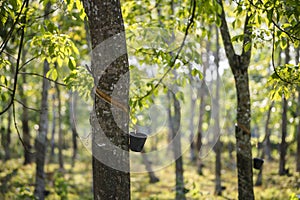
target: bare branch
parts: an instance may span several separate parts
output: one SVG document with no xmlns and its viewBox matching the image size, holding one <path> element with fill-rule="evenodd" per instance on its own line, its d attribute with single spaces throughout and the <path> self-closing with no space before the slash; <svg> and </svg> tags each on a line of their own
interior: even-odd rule
<svg viewBox="0 0 300 200">
<path fill-rule="evenodd" d="M 35 73 L 23 72 L 18 73 L 20 74 L 31 75 L 36 76 L 47 79 L 48 80 L 62 86 L 68 86 L 66 84 L 59 82 L 55 80 L 49 78 L 40 74 Z"/>
</svg>

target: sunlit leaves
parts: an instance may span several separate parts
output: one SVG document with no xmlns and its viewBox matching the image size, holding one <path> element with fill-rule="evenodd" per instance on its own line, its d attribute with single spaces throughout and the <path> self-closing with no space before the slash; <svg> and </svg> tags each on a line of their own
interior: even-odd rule
<svg viewBox="0 0 300 200">
<path fill-rule="evenodd" d="M 80 97 L 81 96 L 84 100 L 88 101 L 89 100 L 91 96 L 91 92 L 93 88 L 94 84 L 94 80 L 92 76 L 85 67 L 79 66 L 76 69 L 72 70 L 70 74 L 66 77 L 64 78 L 64 82 L 67 86 L 69 90 L 70 89 L 74 91 L 77 91 Z M 69 62 L 70 63 L 71 62 L 72 63 L 71 58 Z"/>
<path fill-rule="evenodd" d="M 276 73 L 273 73 L 273 74 L 269 79 L 267 84 L 272 88 L 269 94 L 271 99 L 274 100 L 280 100 L 283 94 L 287 99 L 295 92 L 297 86 L 299 86 L 300 82 L 300 74 L 299 65 L 293 66 L 295 65 L 287 64 L 282 66 L 278 66 L 276 69 Z"/>
</svg>

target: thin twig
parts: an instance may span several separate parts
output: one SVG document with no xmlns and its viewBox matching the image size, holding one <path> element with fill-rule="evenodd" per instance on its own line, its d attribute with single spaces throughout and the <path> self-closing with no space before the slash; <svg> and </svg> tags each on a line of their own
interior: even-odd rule
<svg viewBox="0 0 300 200">
<path fill-rule="evenodd" d="M 20 70 L 23 68 L 29 63 L 35 59 L 39 57 L 40 56 L 36 56 L 28 60 L 24 63 L 22 65 L 19 69 Z"/>
<path fill-rule="evenodd" d="M 13 92 L 13 89 L 10 88 L 5 85 L 0 84 L 0 87 L 4 88 L 11 92 Z"/>
<path fill-rule="evenodd" d="M 277 71 L 275 65 L 274 56 L 275 52 L 274 54 L 275 50 L 275 28 L 273 25 L 273 31 L 272 36 L 273 38 L 272 42 L 273 40 L 272 45 L 272 53 L 271 57 L 272 61 L 272 66 L 275 73 L 278 78 L 282 81 L 289 84 L 295 84 L 281 77 Z"/>
<path fill-rule="evenodd" d="M 18 73 L 20 74 L 31 75 L 36 76 L 47 79 L 48 80 L 62 86 L 68 86 L 66 84 L 59 82 L 55 80 L 49 78 L 40 74 L 35 73 L 23 72 Z"/>
<path fill-rule="evenodd" d="M 29 110 L 36 111 L 36 112 L 40 112 L 41 110 L 33 108 L 27 106 L 22 102 L 19 100 L 15 98 L 14 101 L 18 102 L 20 104 L 25 108 Z"/>
<path fill-rule="evenodd" d="M 13 109 L 13 116 L 14 126 L 17 132 L 19 140 L 20 140 L 23 147 L 24 147 L 25 151 L 30 153 L 33 154 L 35 153 L 33 152 L 31 152 L 27 147 L 25 144 L 23 139 L 22 138 L 17 124 L 15 110 L 15 104 L 12 105 Z"/>
</svg>

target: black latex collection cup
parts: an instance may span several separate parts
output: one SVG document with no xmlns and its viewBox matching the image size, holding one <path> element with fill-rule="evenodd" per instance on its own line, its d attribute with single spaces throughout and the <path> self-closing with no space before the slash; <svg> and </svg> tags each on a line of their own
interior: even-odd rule
<svg viewBox="0 0 300 200">
<path fill-rule="evenodd" d="M 256 169 L 261 169 L 262 166 L 264 162 L 264 160 L 260 158 L 253 158 L 253 167 Z"/>
<path fill-rule="evenodd" d="M 130 149 L 135 152 L 141 152 L 143 148 L 147 138 L 147 135 L 142 133 L 137 132 L 137 133 L 134 132 L 130 132 Z"/>
</svg>

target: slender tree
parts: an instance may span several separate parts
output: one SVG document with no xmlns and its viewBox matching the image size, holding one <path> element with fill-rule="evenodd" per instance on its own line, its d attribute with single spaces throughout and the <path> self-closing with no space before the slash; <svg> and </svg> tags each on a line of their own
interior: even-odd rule
<svg viewBox="0 0 300 200">
<path fill-rule="evenodd" d="M 172 140 L 173 146 L 172 146 L 175 159 L 175 164 L 176 186 L 176 195 L 175 199 L 178 200 L 182 200 L 186 199 L 185 194 L 184 182 L 183 171 L 183 165 L 181 147 L 180 126 L 181 115 L 180 106 L 179 100 L 177 99 L 175 94 L 171 91 L 169 89 L 168 94 L 169 103 L 168 110 L 169 126 L 172 137 Z"/>
<path fill-rule="evenodd" d="M 249 81 L 248 70 L 250 62 L 251 54 L 251 48 L 252 42 L 251 38 L 252 30 L 249 22 L 251 14 L 247 12 L 244 23 L 243 39 L 242 52 L 239 56 L 236 52 L 233 46 L 231 38 L 229 29 L 227 23 L 223 4 L 223 0 L 217 0 L 222 10 L 219 15 L 221 21 L 220 30 L 223 41 L 224 46 L 226 55 L 228 59 L 231 70 L 234 76 L 237 96 L 237 121 L 235 133 L 236 139 L 237 170 L 238 172 L 238 198 L 241 200 L 249 200 L 254 199 L 253 184 L 252 154 L 251 145 L 251 134 L 250 130 L 251 112 L 250 100 Z M 245 47 L 249 47 L 246 49 Z"/>
<path fill-rule="evenodd" d="M 220 113 L 219 115 L 220 109 L 219 101 L 220 97 L 220 87 L 219 62 L 219 57 L 220 59 L 219 50 L 220 46 L 219 41 L 219 32 L 217 28 L 216 29 L 216 43 L 215 60 L 215 64 L 217 69 L 216 92 L 215 98 L 213 99 L 214 103 L 214 108 L 215 106 L 216 112 L 214 118 L 215 122 L 214 126 L 214 133 L 218 138 L 216 143 L 214 147 L 215 155 L 216 153 L 215 162 L 215 193 L 216 195 L 220 195 L 222 194 L 221 177 L 221 158 L 222 144 L 220 138 Z"/>
<path fill-rule="evenodd" d="M 42 87 L 41 111 L 40 113 L 39 132 L 35 140 L 36 158 L 36 168 L 35 189 L 34 194 L 39 200 L 43 200 L 45 197 L 45 174 L 44 170 L 46 155 L 47 142 L 48 122 L 49 124 L 48 117 L 48 91 L 50 84 L 48 80 L 44 78 L 43 80 Z M 49 64 L 45 59 L 43 69 L 43 76 L 46 77 L 46 75 L 49 70 Z M 49 3 L 48 2 L 45 8 L 45 13 L 47 14 L 51 8 L 51 4 Z M 45 15 L 45 18 L 47 18 L 47 15 Z"/>
<path fill-rule="evenodd" d="M 287 172 L 286 167 L 285 169 L 286 161 L 287 145 L 288 145 L 286 141 L 287 133 L 287 126 L 288 122 L 287 115 L 287 110 L 288 108 L 286 96 L 283 93 L 282 102 L 282 122 L 281 126 L 282 130 L 280 149 L 279 170 L 279 175 L 285 175 Z M 285 64 L 288 64 L 290 60 L 290 55 L 289 46 L 288 44 L 285 50 Z"/>
</svg>

